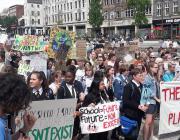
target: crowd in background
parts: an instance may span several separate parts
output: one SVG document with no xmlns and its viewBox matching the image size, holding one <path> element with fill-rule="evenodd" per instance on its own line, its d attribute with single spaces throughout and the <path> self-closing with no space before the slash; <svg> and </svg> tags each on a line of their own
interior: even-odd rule
<svg viewBox="0 0 180 140">
<path fill-rule="evenodd" d="M 163 47 L 159 48 L 158 53 L 153 52 L 153 48 L 151 47 L 144 50 L 140 50 L 135 52 L 133 60 L 129 62 L 120 56 L 117 56 L 116 51 L 116 47 L 112 47 L 106 48 L 102 45 L 96 45 L 88 50 L 87 54 L 87 58 L 68 59 L 65 63 L 66 64 L 66 68 L 62 70 L 56 69 L 56 61 L 50 57 L 47 63 L 47 74 L 41 71 L 32 71 L 25 80 L 21 75 L 21 77 L 26 83 L 25 88 L 30 89 L 30 94 L 27 90 L 27 94 L 31 95 L 31 97 L 26 97 L 27 100 L 20 98 L 23 103 L 16 102 L 15 109 L 4 113 L 9 113 L 16 112 L 26 107 L 30 101 L 50 100 L 74 98 L 78 99 L 76 109 L 74 123 L 73 136 L 73 140 L 80 139 L 84 136 L 81 133 L 79 116 L 81 115 L 78 111 L 80 107 L 94 106 L 108 102 L 119 101 L 121 102 L 121 113 L 130 118 L 137 121 L 139 130 L 142 123 L 142 119 L 146 120 L 143 127 L 143 140 L 150 140 L 153 134 L 154 119 L 158 115 L 160 103 L 160 82 L 176 81 L 180 81 L 180 68 L 179 60 L 180 58 L 177 54 L 177 48 L 174 48 L 171 42 L 168 47 Z M 0 71 L 3 73 L 8 73 L 9 75 L 17 73 L 18 63 L 21 59 L 22 54 L 20 52 L 16 52 L 7 47 L 3 47 L 6 49 L 0 51 Z M 111 133 L 111 139 L 119 139 L 119 136 L 125 137 L 125 140 L 129 140 L 129 138 L 123 135 L 118 129 L 113 129 L 112 133 L 108 132 L 103 132 L 88 135 L 90 140 L 106 140 Z M 141 94 L 144 89 L 144 85 L 150 85 L 150 92 L 148 92 L 148 98 L 145 102 L 141 103 Z M 1 89 L 5 83 L 11 88 L 12 82 L 5 81 L 0 84 Z M 14 88 L 14 96 L 11 98 L 19 98 Z M 16 83 L 17 89 L 20 83 Z M 0 99 L 5 100 L 5 96 Z M 24 107 L 20 108 L 21 103 Z M 2 106 L 1 102 L 0 106 Z"/>
</svg>

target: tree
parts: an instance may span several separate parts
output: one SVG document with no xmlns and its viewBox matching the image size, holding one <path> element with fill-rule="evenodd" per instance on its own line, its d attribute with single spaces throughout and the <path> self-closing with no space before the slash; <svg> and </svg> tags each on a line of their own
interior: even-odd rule
<svg viewBox="0 0 180 140">
<path fill-rule="evenodd" d="M 104 19 L 103 18 L 102 11 L 102 7 L 101 0 L 91 0 L 90 4 L 89 13 L 89 24 L 92 25 L 93 31 L 97 31 L 97 29 L 99 29 L 102 24 Z"/>
<path fill-rule="evenodd" d="M 140 25 L 147 24 L 148 22 L 148 20 L 145 14 L 145 11 L 147 7 L 151 6 L 151 4 L 150 0 L 128 0 L 127 3 L 129 9 L 133 9 L 134 11 L 134 15 L 133 17 L 135 21 L 135 25 L 139 27 Z"/>
<path fill-rule="evenodd" d="M 11 28 L 12 24 L 13 25 L 17 27 L 18 21 L 16 16 L 11 16 L 13 17 L 8 16 L 6 17 L 0 18 L 0 25 L 2 25 L 2 27 L 7 28 L 7 32 L 11 32 L 12 31 Z"/>
</svg>

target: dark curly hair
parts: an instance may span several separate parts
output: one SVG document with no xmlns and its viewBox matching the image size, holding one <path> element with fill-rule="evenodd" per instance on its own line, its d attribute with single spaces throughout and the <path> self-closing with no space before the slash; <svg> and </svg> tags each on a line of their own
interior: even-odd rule
<svg viewBox="0 0 180 140">
<path fill-rule="evenodd" d="M 21 77 L 15 74 L 7 73 L 1 73 L 0 76 L 0 106 L 4 114 L 5 113 L 10 114 L 15 112 L 19 112 L 19 111 L 27 108 L 28 106 L 29 108 L 29 104 L 31 101 L 31 94 L 26 83 L 25 82 Z"/>
</svg>

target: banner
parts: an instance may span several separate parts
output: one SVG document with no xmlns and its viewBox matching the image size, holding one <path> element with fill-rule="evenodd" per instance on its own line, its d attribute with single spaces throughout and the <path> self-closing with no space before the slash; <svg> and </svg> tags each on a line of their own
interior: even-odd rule
<svg viewBox="0 0 180 140">
<path fill-rule="evenodd" d="M 102 132 L 108 131 L 113 129 L 119 126 L 120 124 L 119 118 L 120 118 L 119 106 L 119 102 L 110 102 L 112 103 L 107 103 L 98 105 L 94 107 L 84 107 L 79 109 L 82 115 L 80 118 L 80 123 L 82 134 L 86 134 Z"/>
<path fill-rule="evenodd" d="M 44 42 L 43 36 L 30 35 L 26 35 L 22 36 L 17 35 L 13 46 L 13 49 L 18 51 L 25 52 L 35 52 L 44 51 L 46 47 L 47 47 L 49 42 L 45 41 Z"/>
<path fill-rule="evenodd" d="M 180 82 L 165 82 L 160 84 L 161 101 L 160 114 L 159 135 L 163 134 L 171 133 L 173 132 L 180 131 Z"/>
<path fill-rule="evenodd" d="M 31 107 L 29 111 L 30 112 L 34 114 L 36 116 L 37 120 L 33 128 L 32 129 L 28 134 L 32 140 L 71 140 L 72 138 L 73 129 L 74 121 L 73 113 L 75 112 L 76 104 L 77 103 L 76 99 L 62 99 L 60 100 L 54 100 L 36 101 L 32 102 Z M 23 126 L 22 122 L 23 112 L 19 113 L 19 118 L 21 119 L 21 123 L 17 129 L 17 130 Z M 68 103 L 68 107 L 67 105 Z"/>
</svg>

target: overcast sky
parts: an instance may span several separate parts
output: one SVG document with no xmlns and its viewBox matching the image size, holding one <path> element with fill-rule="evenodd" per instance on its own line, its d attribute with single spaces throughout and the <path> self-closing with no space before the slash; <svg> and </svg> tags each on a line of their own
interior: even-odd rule
<svg viewBox="0 0 180 140">
<path fill-rule="evenodd" d="M 1 13 L 3 9 L 6 8 L 7 8 L 13 5 L 18 4 L 24 4 L 24 0 L 0 0 L 0 11 Z"/>
</svg>

